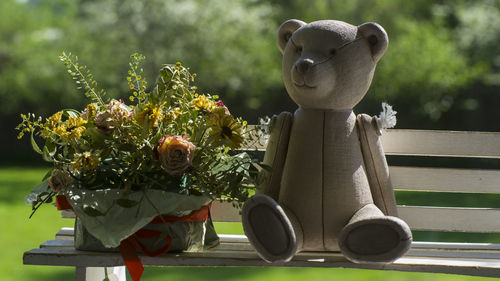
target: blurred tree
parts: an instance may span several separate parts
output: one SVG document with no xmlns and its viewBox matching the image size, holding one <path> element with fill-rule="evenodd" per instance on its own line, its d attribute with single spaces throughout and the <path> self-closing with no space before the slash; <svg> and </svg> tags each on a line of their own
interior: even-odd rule
<svg viewBox="0 0 500 281">
<path fill-rule="evenodd" d="M 71 82 L 64 74 L 64 69 L 58 62 L 58 56 L 63 48 L 63 44 L 72 38 L 65 38 L 65 29 L 73 24 L 74 15 L 77 7 L 66 1 L 41 1 L 35 5 L 30 2 L 9 0 L 0 1 L 0 101 L 0 116 L 17 114 L 21 111 L 31 110 L 46 114 L 57 107 L 72 105 L 78 97 Z"/>
<path fill-rule="evenodd" d="M 0 18 L 9 24 L 0 26 L 0 34 L 5 38 L 0 54 L 0 97 L 3 101 L 0 113 L 7 114 L 28 109 L 45 114 L 62 106 L 77 106 L 81 101 L 69 78 L 61 73 L 65 70 L 57 59 L 62 50 L 70 51 L 79 56 L 83 64 L 89 65 L 98 81 L 113 96 L 127 96 L 127 84 L 124 79 L 128 66 L 128 56 L 135 51 L 143 53 L 148 59 L 145 67 L 152 85 L 161 64 L 181 61 L 199 75 L 198 85 L 203 90 L 223 92 L 227 98 L 238 101 L 234 106 L 258 109 L 265 100 L 264 89 L 280 83 L 280 63 L 273 39 L 276 28 L 272 6 L 264 2 L 236 0 L 216 0 L 208 2 L 195 0 L 156 0 L 148 1 L 132 0 L 82 1 L 76 2 L 60 0 L 48 3 L 44 1 L 21 1 L 7 0 L 0 3 Z"/>
<path fill-rule="evenodd" d="M 260 1 L 226 0 L 214 0 L 209 2 L 196 0 L 156 0 L 150 1 L 128 0 L 109 0 L 107 1 L 86 1 L 81 4 L 80 24 L 85 27 L 89 37 L 98 44 L 89 44 L 84 53 L 86 57 L 94 56 L 97 61 L 107 57 L 107 73 L 96 77 L 107 77 L 106 84 L 116 87 L 116 82 L 125 70 L 128 56 L 132 50 L 138 50 L 148 58 L 147 72 L 154 75 L 162 63 L 173 63 L 181 61 L 199 75 L 198 86 L 203 90 L 223 92 L 225 98 L 230 98 L 239 111 L 259 108 L 266 98 L 263 90 L 280 83 L 279 57 L 276 57 L 273 39 L 277 24 L 273 21 L 274 13 L 270 4 Z M 122 86 L 121 92 L 127 91 Z"/>
<path fill-rule="evenodd" d="M 500 102 L 500 47 L 500 2 L 495 0 L 459 0 L 457 1 L 447 1 L 434 7 L 435 16 L 441 21 L 443 25 L 450 29 L 459 49 L 466 54 L 470 64 L 480 65 L 485 70 L 483 75 L 479 76 L 476 82 L 466 86 L 459 90 L 460 93 L 454 107 L 439 120 L 444 128 L 494 131 L 500 131 L 500 126 L 495 122 L 490 121 L 498 119 L 500 113 L 496 107 Z"/>
</svg>

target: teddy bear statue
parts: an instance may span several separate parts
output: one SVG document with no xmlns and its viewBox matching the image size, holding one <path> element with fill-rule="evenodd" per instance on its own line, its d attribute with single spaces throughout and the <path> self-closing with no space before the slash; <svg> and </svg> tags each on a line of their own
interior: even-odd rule
<svg viewBox="0 0 500 281">
<path fill-rule="evenodd" d="M 360 263 L 390 263 L 405 254 L 411 245 L 412 237 L 409 227 L 397 214 L 394 192 L 390 180 L 388 167 L 380 141 L 382 131 L 380 118 L 353 114 L 353 108 L 365 95 L 370 85 L 377 64 L 388 47 L 388 38 L 384 29 L 376 23 L 367 23 L 357 26 L 334 20 L 324 20 L 307 23 L 297 20 L 288 20 L 280 26 L 277 35 L 277 43 L 283 55 L 282 72 L 285 87 L 292 100 L 299 106 L 294 114 L 283 112 L 274 119 L 263 163 L 271 167 L 257 193 L 245 202 L 242 212 L 243 228 L 249 240 L 261 258 L 269 262 L 288 262 L 300 251 L 340 251 L 350 261 Z"/>
</svg>

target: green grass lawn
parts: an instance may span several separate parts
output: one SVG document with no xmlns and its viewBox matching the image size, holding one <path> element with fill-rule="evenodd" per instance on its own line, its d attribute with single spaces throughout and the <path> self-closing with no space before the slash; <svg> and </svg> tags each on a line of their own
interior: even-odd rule
<svg viewBox="0 0 500 281">
<path fill-rule="evenodd" d="M 2 219 L 0 235 L 0 241 L 2 249 L 0 253 L 0 280 L 5 281 L 45 281 L 74 280 L 74 269 L 66 267 L 26 266 L 22 265 L 22 256 L 23 252 L 37 247 L 46 240 L 54 238 L 54 234 L 63 226 L 72 226 L 72 220 L 62 220 L 55 208 L 47 205 L 39 209 L 32 219 L 28 219 L 30 212 L 29 206 L 24 205 L 24 197 L 42 178 L 46 170 L 38 168 L 0 168 L 0 215 Z M 312 281 L 317 280 L 326 281 L 330 280 L 383 281 L 427 280 L 444 281 L 461 281 L 488 280 L 484 278 L 438 274 L 410 273 L 386 271 L 343 269 L 282 268 L 195 268 L 154 268 L 150 267 L 145 270 L 142 281 L 149 281 L 184 280 L 182 281 L 197 280 L 214 281 L 241 280 L 255 281 L 259 280 L 274 281 L 283 280 L 296 281 L 303 280 Z M 241 226 L 229 224 L 217 224 L 216 228 L 221 232 L 228 233 L 241 233 Z"/>
</svg>

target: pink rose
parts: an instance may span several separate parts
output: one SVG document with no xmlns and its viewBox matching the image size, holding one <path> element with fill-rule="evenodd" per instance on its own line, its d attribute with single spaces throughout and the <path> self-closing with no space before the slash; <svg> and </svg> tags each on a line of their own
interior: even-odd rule
<svg viewBox="0 0 500 281">
<path fill-rule="evenodd" d="M 184 137 L 178 136 L 171 136 L 165 135 L 159 142 L 155 153 L 160 161 L 164 170 L 172 176 L 179 177 L 183 175 L 191 167 L 193 158 L 194 158 L 195 145 L 186 139 L 189 137 L 186 134 Z"/>
<path fill-rule="evenodd" d="M 123 100 L 115 101 L 117 100 L 112 100 L 106 105 L 106 109 L 98 113 L 95 117 L 94 122 L 96 126 L 104 132 L 108 132 L 121 125 L 126 120 L 131 118 L 131 110 L 124 104 Z"/>
<path fill-rule="evenodd" d="M 216 110 L 220 109 L 224 110 L 224 114 L 229 115 L 231 115 L 229 110 L 224 104 L 222 101 L 223 100 L 219 100 L 216 104 L 217 105 L 217 109 Z"/>
</svg>

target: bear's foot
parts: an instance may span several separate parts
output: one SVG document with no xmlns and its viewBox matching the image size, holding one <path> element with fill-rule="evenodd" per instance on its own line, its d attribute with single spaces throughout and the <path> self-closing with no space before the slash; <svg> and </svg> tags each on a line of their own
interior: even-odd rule
<svg viewBox="0 0 500 281">
<path fill-rule="evenodd" d="M 364 207 L 357 212 L 346 227 L 341 231 L 339 242 L 339 246 L 345 257 L 351 261 L 359 263 L 390 263 L 397 259 L 406 253 L 411 245 L 412 237 L 411 232 L 407 224 L 402 220 L 396 217 L 388 216 L 384 216 L 380 210 L 374 205 L 371 204 Z"/>
<path fill-rule="evenodd" d="M 302 234 L 300 230 L 294 230 L 295 219 L 291 214 L 287 215 L 281 206 L 269 196 L 261 194 L 257 194 L 246 201 L 243 207 L 242 214 L 242 220 L 244 231 L 250 242 L 261 258 L 268 262 L 286 262 L 292 259 L 301 244 Z"/>
</svg>

